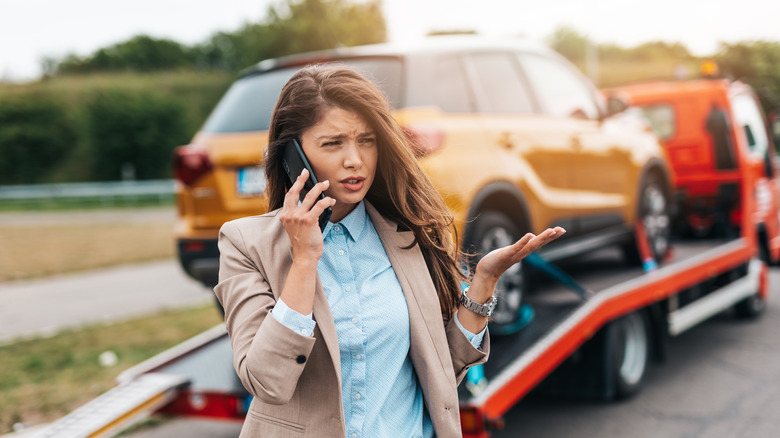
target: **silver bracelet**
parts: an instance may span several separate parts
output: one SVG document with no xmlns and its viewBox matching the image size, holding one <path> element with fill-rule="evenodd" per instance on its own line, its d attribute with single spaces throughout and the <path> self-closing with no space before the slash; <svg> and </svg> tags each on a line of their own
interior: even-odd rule
<svg viewBox="0 0 780 438">
<path fill-rule="evenodd" d="M 494 310 L 497 302 L 497 298 L 494 294 L 489 301 L 485 304 L 479 303 L 473 300 L 467 296 L 468 290 L 469 292 L 469 287 L 466 287 L 462 292 L 460 302 L 465 308 L 473 312 L 486 317 L 490 317 Z"/>
</svg>

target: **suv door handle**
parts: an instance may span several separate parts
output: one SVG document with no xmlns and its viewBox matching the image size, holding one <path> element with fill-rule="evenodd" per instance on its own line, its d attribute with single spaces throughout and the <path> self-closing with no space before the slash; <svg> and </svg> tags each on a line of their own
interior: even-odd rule
<svg viewBox="0 0 780 438">
<path fill-rule="evenodd" d="M 504 132 L 500 134 L 498 141 L 499 145 L 505 148 L 506 149 L 511 149 L 515 146 L 512 140 L 511 135 L 509 132 Z"/>
<path fill-rule="evenodd" d="M 574 150 L 581 150 L 582 148 L 582 144 L 580 138 L 575 135 L 571 137 L 571 145 Z"/>
</svg>

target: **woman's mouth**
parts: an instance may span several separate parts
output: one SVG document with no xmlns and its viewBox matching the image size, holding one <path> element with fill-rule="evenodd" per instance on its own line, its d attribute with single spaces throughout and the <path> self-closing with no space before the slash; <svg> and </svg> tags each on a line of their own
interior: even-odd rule
<svg viewBox="0 0 780 438">
<path fill-rule="evenodd" d="M 354 191 L 358 191 L 363 188 L 365 178 L 361 177 L 349 177 L 341 180 L 340 182 L 347 190 Z"/>
</svg>

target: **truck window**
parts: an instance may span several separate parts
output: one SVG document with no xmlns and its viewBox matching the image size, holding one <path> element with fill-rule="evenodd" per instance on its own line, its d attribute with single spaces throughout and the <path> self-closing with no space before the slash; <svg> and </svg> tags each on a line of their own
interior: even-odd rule
<svg viewBox="0 0 780 438">
<path fill-rule="evenodd" d="M 552 115 L 567 117 L 578 116 L 584 116 L 590 119 L 597 119 L 600 115 L 598 107 L 594 97 L 594 92 L 580 76 L 573 69 L 556 60 L 537 55 L 524 54 L 519 57 L 522 66 L 529 80 L 537 98 L 545 113 Z"/>
<path fill-rule="evenodd" d="M 533 113 L 533 106 L 527 90 L 513 59 L 508 54 L 496 53 L 489 54 L 472 54 L 467 57 L 467 63 L 475 80 L 474 90 L 477 95 L 476 99 L 480 112 L 491 113 Z"/>
<path fill-rule="evenodd" d="M 644 116 L 649 122 L 653 130 L 660 140 L 665 140 L 670 138 L 676 133 L 676 123 L 675 116 L 676 116 L 673 106 L 665 104 L 640 107 Z"/>
<path fill-rule="evenodd" d="M 755 100 L 750 95 L 738 95 L 733 100 L 733 108 L 735 120 L 738 127 L 741 127 L 746 137 L 750 151 L 757 156 L 763 156 L 767 154 L 769 142 L 768 139 L 768 132 L 762 116 L 761 110 Z"/>
</svg>

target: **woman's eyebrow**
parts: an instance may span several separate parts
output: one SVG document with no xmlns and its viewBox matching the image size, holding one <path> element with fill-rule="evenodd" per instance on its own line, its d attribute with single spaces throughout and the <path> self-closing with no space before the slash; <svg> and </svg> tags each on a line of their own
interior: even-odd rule
<svg viewBox="0 0 780 438">
<path fill-rule="evenodd" d="M 335 134 L 327 134 L 316 137 L 318 139 L 329 139 L 338 140 L 350 137 L 345 133 L 339 133 Z M 357 137 L 362 137 L 373 136 L 375 135 L 373 131 L 367 131 L 362 133 L 357 134 Z"/>
</svg>

